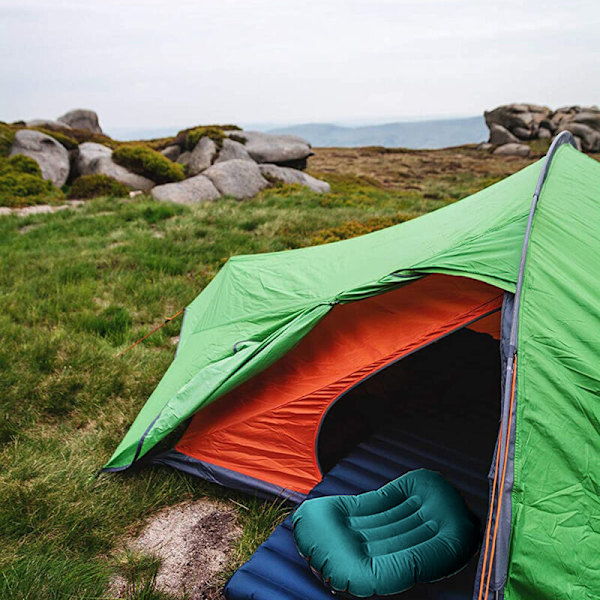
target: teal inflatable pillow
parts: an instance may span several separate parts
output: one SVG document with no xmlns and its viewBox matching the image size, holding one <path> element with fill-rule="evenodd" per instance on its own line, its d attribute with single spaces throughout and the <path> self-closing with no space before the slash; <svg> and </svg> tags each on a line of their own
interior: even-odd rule
<svg viewBox="0 0 600 600">
<path fill-rule="evenodd" d="M 409 472 L 377 490 L 354 496 L 332 496 L 306 500 L 293 515 L 294 536 L 300 554 L 308 560 L 312 569 L 333 592 L 352 598 L 366 598 L 400 594 L 419 582 L 431 582 L 448 577 L 462 569 L 478 549 L 480 538 L 480 523 L 467 507 L 459 492 L 439 473 L 423 469 Z"/>
</svg>

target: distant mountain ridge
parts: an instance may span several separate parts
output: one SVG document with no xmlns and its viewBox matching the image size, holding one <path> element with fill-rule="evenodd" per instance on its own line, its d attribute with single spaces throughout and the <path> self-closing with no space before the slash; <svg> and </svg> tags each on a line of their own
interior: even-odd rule
<svg viewBox="0 0 600 600">
<path fill-rule="evenodd" d="M 402 122 L 352 127 L 348 127 L 325 123 L 309 123 L 270 129 L 269 133 L 297 135 L 306 139 L 315 147 L 352 147 L 369 146 L 402 147 L 418 149 L 423 148 L 433 149 L 481 142 L 487 139 L 488 131 L 483 116 L 465 118 Z"/>
</svg>

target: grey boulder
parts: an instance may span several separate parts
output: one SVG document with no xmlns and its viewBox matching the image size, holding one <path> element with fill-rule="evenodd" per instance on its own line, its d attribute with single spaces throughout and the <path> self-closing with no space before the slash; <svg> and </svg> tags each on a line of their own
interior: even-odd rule
<svg viewBox="0 0 600 600">
<path fill-rule="evenodd" d="M 590 126 L 581 122 L 570 122 L 562 128 L 568 130 L 581 140 L 581 146 L 583 151 L 588 152 L 600 152 L 600 131 L 594 129 Z"/>
<path fill-rule="evenodd" d="M 198 174 L 210 167 L 217 153 L 217 148 L 215 142 L 207 136 L 200 138 L 200 139 L 190 154 L 188 163 L 188 171 L 189 175 L 193 176 Z"/>
<path fill-rule="evenodd" d="M 299 184 L 304 186 L 317 193 L 329 193 L 331 189 L 328 183 L 313 177 L 301 171 L 287 167 L 282 167 L 272 164 L 260 164 L 259 169 L 262 175 L 268 180 L 274 180 L 282 183 L 291 184 Z"/>
<path fill-rule="evenodd" d="M 140 190 L 147 191 L 154 187 L 154 182 L 149 179 L 135 173 L 131 172 L 124 167 L 116 163 L 112 159 L 112 150 L 106 146 L 92 142 L 87 142 L 79 145 L 78 151 L 78 155 L 75 162 L 76 168 L 79 175 L 103 174 L 114 178 L 130 188 L 136 190 Z"/>
<path fill-rule="evenodd" d="M 57 119 L 57 121 L 65 124 L 72 128 L 88 131 L 95 133 L 103 133 L 99 123 L 99 121 L 97 113 L 88 109 L 75 109 L 66 113 Z"/>
<path fill-rule="evenodd" d="M 170 160 L 174 162 L 178 159 L 181 153 L 181 148 L 177 145 L 171 145 L 164 148 L 161 152 L 161 154 Z"/>
<path fill-rule="evenodd" d="M 214 200 L 220 197 L 220 193 L 208 177 L 201 175 L 197 175 L 180 182 L 170 183 L 156 186 L 152 189 L 151 194 L 156 200 L 163 201 L 169 201 L 181 204 L 191 204 Z"/>
<path fill-rule="evenodd" d="M 248 153 L 244 144 L 237 141 L 225 138 L 222 145 L 219 155 L 215 162 L 218 163 L 236 159 L 251 161 L 253 160 Z"/>
<path fill-rule="evenodd" d="M 268 185 L 267 180 L 262 176 L 258 166 L 254 163 L 246 160 L 238 159 L 228 161 L 212 165 L 202 174 L 210 179 L 221 194 L 234 197 L 240 199 L 252 197 Z"/>
<path fill-rule="evenodd" d="M 518 143 L 519 139 L 503 126 L 497 123 L 492 122 L 489 127 L 490 131 L 489 143 L 496 145 L 501 145 L 509 143 Z"/>
<path fill-rule="evenodd" d="M 16 132 L 13 143 L 11 148 L 10 155 L 22 154 L 31 158 L 37 162 L 41 170 L 43 178 L 52 182 L 55 186 L 60 187 L 66 183 L 70 169 L 69 153 L 62 145 L 53 138 L 43 133 L 33 130 L 22 129 Z"/>
<path fill-rule="evenodd" d="M 530 153 L 530 149 L 528 145 L 524 144 L 514 143 L 508 143 L 497 147 L 492 153 L 496 155 L 528 157 Z"/>
<path fill-rule="evenodd" d="M 274 163 L 283 166 L 296 166 L 303 169 L 306 165 L 306 159 L 312 155 L 310 144 L 302 138 L 292 135 L 277 135 L 253 131 L 235 131 L 228 134 L 245 140 L 244 146 L 250 157 L 259 163 Z"/>
<path fill-rule="evenodd" d="M 191 156 L 191 152 L 189 151 L 183 151 L 179 156 L 176 161 L 178 163 L 183 165 L 187 165 L 189 162 Z"/>
</svg>

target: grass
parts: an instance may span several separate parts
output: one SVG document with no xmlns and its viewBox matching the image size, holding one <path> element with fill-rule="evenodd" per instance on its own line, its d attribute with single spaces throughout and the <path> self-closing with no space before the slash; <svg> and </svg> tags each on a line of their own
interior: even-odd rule
<svg viewBox="0 0 600 600">
<path fill-rule="evenodd" d="M 126 557 L 114 564 L 123 534 L 136 531 L 144 519 L 163 506 L 204 496 L 235 499 L 247 507 L 238 510 L 244 533 L 234 553 L 228 572 L 244 561 L 286 513 L 283 507 L 242 496 L 164 467 L 93 477 L 107 460 L 173 358 L 180 321 L 171 322 L 123 357 L 115 357 L 121 350 L 195 298 L 230 255 L 282 250 L 348 237 L 411 218 L 444 205 L 523 165 L 523 160 L 501 162 L 486 155 L 468 157 L 479 166 L 470 173 L 439 166 L 457 161 L 455 151 L 440 154 L 437 168 L 426 153 L 373 154 L 331 149 L 318 151 L 313 164 L 332 184 L 332 193 L 320 196 L 300 187 L 284 186 L 264 190 L 256 198 L 242 202 L 225 199 L 190 207 L 156 202 L 146 196 L 133 199 L 101 198 L 90 200 L 78 209 L 38 215 L 0 217 L 0 398 L 0 597 L 33 600 L 103 597 L 113 573 L 129 573 L 131 583 L 128 598 L 165 599 L 152 586 L 156 563 L 150 558 Z"/>
</svg>

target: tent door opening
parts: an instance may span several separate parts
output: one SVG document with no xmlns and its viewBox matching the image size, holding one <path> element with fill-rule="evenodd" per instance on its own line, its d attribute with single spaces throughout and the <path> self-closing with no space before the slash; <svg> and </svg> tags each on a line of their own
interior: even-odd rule
<svg viewBox="0 0 600 600">
<path fill-rule="evenodd" d="M 500 414 L 500 361 L 499 342 L 491 336 L 464 328 L 389 366 L 353 388 L 339 399 L 328 411 L 322 423 L 317 443 L 317 454 L 322 472 L 326 473 L 359 443 L 372 436 L 384 435 L 405 449 L 407 470 L 423 467 L 440 471 L 463 492 L 472 508 L 483 520 L 487 512 L 488 492 L 487 478 L 497 437 Z"/>
</svg>

